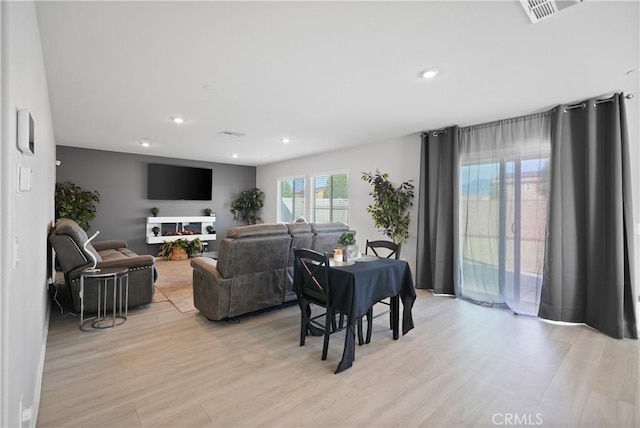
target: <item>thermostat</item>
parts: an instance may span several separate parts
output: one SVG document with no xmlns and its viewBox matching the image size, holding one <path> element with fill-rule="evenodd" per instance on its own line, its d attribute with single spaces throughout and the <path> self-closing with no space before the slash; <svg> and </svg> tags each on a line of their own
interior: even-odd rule
<svg viewBox="0 0 640 428">
<path fill-rule="evenodd" d="M 28 109 L 18 109 L 17 130 L 17 140 L 18 147 L 22 152 L 24 154 L 31 156 L 35 154 L 34 125 L 33 119 Z"/>
</svg>

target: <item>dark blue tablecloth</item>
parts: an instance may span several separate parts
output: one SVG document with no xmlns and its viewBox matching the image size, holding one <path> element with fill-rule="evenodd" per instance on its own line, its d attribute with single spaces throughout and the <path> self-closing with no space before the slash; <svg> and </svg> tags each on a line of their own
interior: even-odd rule
<svg viewBox="0 0 640 428">
<path fill-rule="evenodd" d="M 337 373 L 351 367 L 355 356 L 355 338 L 357 321 L 366 314 L 367 310 L 378 301 L 387 297 L 399 296 L 403 304 L 402 329 L 403 336 L 414 327 L 411 311 L 416 298 L 416 293 L 409 265 L 406 261 L 391 259 L 379 259 L 374 261 L 360 262 L 347 266 L 336 266 L 331 268 L 331 297 L 333 306 L 348 316 L 348 327 L 345 339 L 345 346 L 342 359 L 335 373 Z"/>
</svg>

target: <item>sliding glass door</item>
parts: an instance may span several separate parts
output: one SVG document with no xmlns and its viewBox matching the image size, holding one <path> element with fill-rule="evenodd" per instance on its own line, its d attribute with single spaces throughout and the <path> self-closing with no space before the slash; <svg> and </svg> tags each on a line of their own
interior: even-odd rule
<svg viewBox="0 0 640 428">
<path fill-rule="evenodd" d="M 478 163 L 470 162 L 460 167 L 460 188 L 459 209 L 460 243 L 461 256 L 460 263 L 460 280 L 462 296 L 473 301 L 495 305 L 505 303 L 502 296 L 503 284 L 500 280 L 500 261 L 502 248 L 500 223 L 501 219 L 501 211 L 499 193 L 500 172 L 501 164 L 494 162 Z"/>
<path fill-rule="evenodd" d="M 460 252 L 459 275 L 461 296 L 469 300 L 493 306 L 507 306 L 519 313 L 537 315 L 541 286 L 546 222 L 548 154 L 525 157 L 521 155 L 504 154 L 488 160 L 487 153 L 476 153 L 463 161 L 460 166 L 459 211 L 459 244 Z"/>
<path fill-rule="evenodd" d="M 519 313 L 537 315 L 540 299 L 544 259 L 548 193 L 548 167 L 549 157 L 520 159 L 506 162 L 505 191 L 505 283 L 504 296 L 508 305 Z"/>
</svg>

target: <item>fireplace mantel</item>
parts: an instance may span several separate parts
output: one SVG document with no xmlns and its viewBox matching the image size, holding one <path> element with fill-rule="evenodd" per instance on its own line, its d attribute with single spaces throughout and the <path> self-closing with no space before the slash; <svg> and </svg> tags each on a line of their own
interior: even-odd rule
<svg viewBox="0 0 640 428">
<path fill-rule="evenodd" d="M 215 228 L 216 217 L 214 215 L 210 216 L 198 216 L 164 217 L 147 217 L 146 222 L 146 240 L 147 244 L 155 244 L 182 239 L 192 240 L 198 238 L 203 241 L 211 241 L 216 239 Z M 196 227 L 200 233 L 188 234 L 182 234 L 162 235 L 163 230 L 170 228 L 176 233 L 181 232 L 191 227 Z M 152 230 L 154 226 L 159 227 L 161 232 L 156 237 Z M 206 232 L 206 226 L 212 226 L 214 231 L 210 234 Z"/>
</svg>

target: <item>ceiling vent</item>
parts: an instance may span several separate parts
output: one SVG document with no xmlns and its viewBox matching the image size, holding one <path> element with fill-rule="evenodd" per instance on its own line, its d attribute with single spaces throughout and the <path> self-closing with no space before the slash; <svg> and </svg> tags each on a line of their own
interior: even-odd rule
<svg viewBox="0 0 640 428">
<path fill-rule="evenodd" d="M 582 2 L 582 0 L 520 0 L 521 4 L 532 23 L 536 23 L 542 20 L 546 19 L 564 9 Z"/>
<path fill-rule="evenodd" d="M 220 135 L 238 138 L 243 136 L 247 134 L 245 134 L 240 132 L 231 131 L 227 130 L 223 130 L 216 133 L 219 135 Z"/>
</svg>

